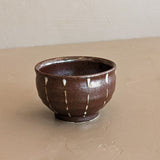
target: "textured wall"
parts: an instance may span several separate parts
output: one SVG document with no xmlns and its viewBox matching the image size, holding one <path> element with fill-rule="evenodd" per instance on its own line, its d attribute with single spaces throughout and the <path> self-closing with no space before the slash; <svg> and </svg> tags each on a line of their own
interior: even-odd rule
<svg viewBox="0 0 160 160">
<path fill-rule="evenodd" d="M 119 39 L 139 37 L 156 36 L 160 36 L 160 1 L 158 0 L 112 0 L 0 0 L 0 48 L 41 45 L 53 44 L 66 43 L 78 42 L 97 41 L 115 39 Z"/>
</svg>

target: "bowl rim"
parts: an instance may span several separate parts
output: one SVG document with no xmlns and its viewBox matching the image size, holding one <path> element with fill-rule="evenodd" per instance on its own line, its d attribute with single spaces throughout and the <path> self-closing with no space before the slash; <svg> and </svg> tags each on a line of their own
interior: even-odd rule
<svg viewBox="0 0 160 160">
<path fill-rule="evenodd" d="M 51 77 L 64 78 L 83 78 L 99 76 L 105 74 L 109 73 L 116 70 L 116 66 L 115 62 L 114 62 L 111 60 L 103 58 L 91 56 L 65 56 L 63 57 L 58 57 L 46 59 L 36 64 L 34 68 L 36 73 L 39 73 L 45 76 Z M 76 76 L 72 75 L 69 76 L 65 75 L 55 75 L 47 73 L 40 71 L 40 67 L 41 69 L 42 67 L 47 65 L 48 62 L 48 65 L 53 64 L 53 62 L 58 62 L 59 60 L 59 63 L 64 63 L 68 61 L 72 61 L 81 60 L 83 59 L 94 60 L 98 60 L 100 62 L 105 62 L 106 65 L 108 63 L 111 67 L 111 68 L 107 70 L 100 72 L 92 74 L 80 75 L 74 75 Z M 60 62 L 60 61 L 64 61 L 64 62 Z"/>
</svg>

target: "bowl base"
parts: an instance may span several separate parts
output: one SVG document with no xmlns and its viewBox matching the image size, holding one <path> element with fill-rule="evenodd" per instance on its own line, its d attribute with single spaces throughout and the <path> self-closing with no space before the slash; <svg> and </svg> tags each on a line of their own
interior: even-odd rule
<svg viewBox="0 0 160 160">
<path fill-rule="evenodd" d="M 75 117 L 70 117 L 63 115 L 59 114 L 55 114 L 55 116 L 56 118 L 64 121 L 75 122 L 83 122 L 92 120 L 96 118 L 99 114 L 98 111 L 97 113 L 90 115 L 86 115 L 85 117 L 81 117 L 73 116 Z"/>
</svg>

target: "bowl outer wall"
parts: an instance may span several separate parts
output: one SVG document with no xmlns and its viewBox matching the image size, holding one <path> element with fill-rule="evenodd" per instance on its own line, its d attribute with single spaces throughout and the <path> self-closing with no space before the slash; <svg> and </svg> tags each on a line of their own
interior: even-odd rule
<svg viewBox="0 0 160 160">
<path fill-rule="evenodd" d="M 79 76 L 75 78 L 69 77 L 62 77 L 52 76 L 52 77 L 39 73 L 41 72 L 36 72 L 36 84 L 38 92 L 38 94 L 44 104 L 50 108 L 50 109 L 56 113 L 63 115 L 70 116 L 81 116 L 93 114 L 99 111 L 111 98 L 114 92 L 115 88 L 116 78 L 115 73 L 115 69 L 108 72 L 93 76 L 93 75 L 85 77 L 86 76 Z"/>
</svg>

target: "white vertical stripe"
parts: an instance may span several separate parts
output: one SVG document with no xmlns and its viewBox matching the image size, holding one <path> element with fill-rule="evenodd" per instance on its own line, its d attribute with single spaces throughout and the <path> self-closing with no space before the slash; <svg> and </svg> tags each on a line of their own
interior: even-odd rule
<svg viewBox="0 0 160 160">
<path fill-rule="evenodd" d="M 89 88 L 90 86 L 90 78 L 87 78 L 87 84 Z"/>
<path fill-rule="evenodd" d="M 87 110 L 88 109 L 88 105 L 87 104 L 85 109 Z"/>
<path fill-rule="evenodd" d="M 68 91 L 64 90 L 64 99 L 66 106 L 66 108 L 65 108 L 69 117 L 71 117 L 71 114 L 67 111 L 69 111 L 69 108 L 67 104 L 68 104 L 67 96 L 67 92 Z M 66 79 L 63 79 L 62 81 L 63 83 L 64 88 L 65 87 L 67 82 Z"/>
<path fill-rule="evenodd" d="M 68 111 L 68 116 L 71 117 L 71 115 Z"/>
<path fill-rule="evenodd" d="M 89 101 L 90 97 L 88 93 L 87 98 L 87 104 L 89 104 Z"/>
<path fill-rule="evenodd" d="M 48 82 L 48 77 L 45 77 L 45 88 Z"/>
<path fill-rule="evenodd" d="M 106 91 L 106 97 L 108 97 L 108 88 Z"/>
<path fill-rule="evenodd" d="M 64 86 L 66 86 L 67 81 L 65 80 L 67 79 L 63 79 L 62 81 Z"/>
<path fill-rule="evenodd" d="M 109 83 L 108 72 L 106 75 L 106 83 L 108 84 Z"/>
</svg>

